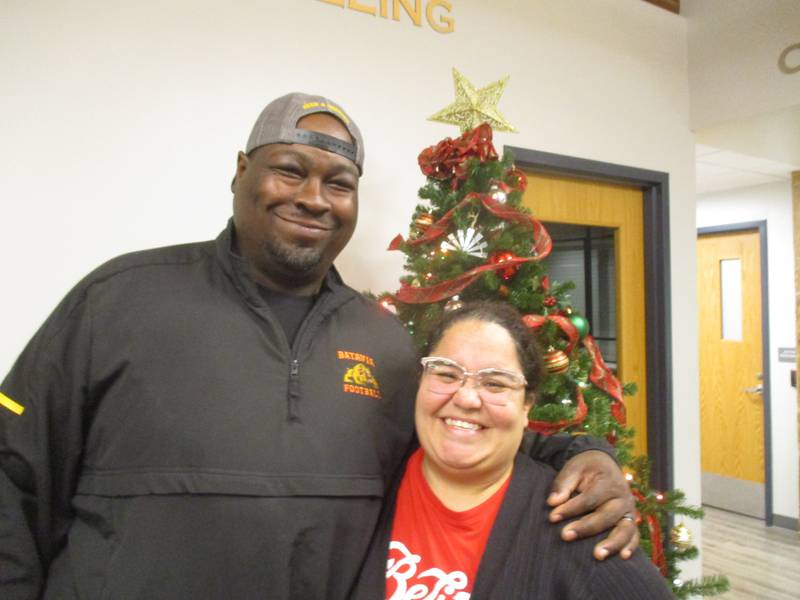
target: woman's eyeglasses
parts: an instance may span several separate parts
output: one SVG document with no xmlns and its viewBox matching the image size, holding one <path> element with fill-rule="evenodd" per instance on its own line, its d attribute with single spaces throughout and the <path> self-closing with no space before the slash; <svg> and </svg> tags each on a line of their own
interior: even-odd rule
<svg viewBox="0 0 800 600">
<path fill-rule="evenodd" d="M 433 356 L 421 358 L 427 387 L 432 393 L 454 394 L 466 383 L 467 379 L 472 378 L 481 399 L 492 404 L 503 405 L 507 403 L 513 391 L 517 390 L 527 385 L 527 381 L 523 375 L 515 372 L 493 368 L 482 369 L 476 372 L 469 372 L 461 365 L 450 359 Z"/>
</svg>

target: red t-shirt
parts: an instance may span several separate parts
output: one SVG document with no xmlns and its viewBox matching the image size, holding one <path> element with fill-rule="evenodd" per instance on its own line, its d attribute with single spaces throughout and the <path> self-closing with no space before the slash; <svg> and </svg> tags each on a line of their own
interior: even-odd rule
<svg viewBox="0 0 800 600">
<path fill-rule="evenodd" d="M 387 567 L 386 599 L 403 600 L 430 598 L 441 600 L 468 600 L 486 543 L 509 484 L 510 476 L 498 491 L 480 505 L 465 511 L 451 511 L 436 497 L 423 476 L 422 465 L 423 452 L 420 447 L 410 458 L 398 493 Z"/>
</svg>

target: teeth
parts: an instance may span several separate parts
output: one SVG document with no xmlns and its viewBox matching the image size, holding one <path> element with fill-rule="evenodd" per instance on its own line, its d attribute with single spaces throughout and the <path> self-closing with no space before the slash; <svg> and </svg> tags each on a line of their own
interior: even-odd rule
<svg viewBox="0 0 800 600">
<path fill-rule="evenodd" d="M 473 430 L 477 430 L 481 427 L 477 424 L 455 419 L 450 418 L 446 418 L 445 423 L 449 426 L 457 427 L 462 429 Z"/>
</svg>

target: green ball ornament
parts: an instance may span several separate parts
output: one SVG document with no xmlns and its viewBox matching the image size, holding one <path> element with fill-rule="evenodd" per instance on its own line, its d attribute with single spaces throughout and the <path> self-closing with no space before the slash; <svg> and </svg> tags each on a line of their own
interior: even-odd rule
<svg viewBox="0 0 800 600">
<path fill-rule="evenodd" d="M 580 339 L 583 339 L 588 334 L 590 330 L 590 326 L 588 320 L 581 315 L 577 314 L 572 314 L 569 318 L 572 323 L 576 328 L 578 332 Z"/>
</svg>

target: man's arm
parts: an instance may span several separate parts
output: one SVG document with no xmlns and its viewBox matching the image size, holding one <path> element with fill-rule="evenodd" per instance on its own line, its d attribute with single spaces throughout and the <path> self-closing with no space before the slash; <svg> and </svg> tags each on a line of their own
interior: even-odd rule
<svg viewBox="0 0 800 600">
<path fill-rule="evenodd" d="M 69 302 L 69 295 L 29 343 L 0 387 L 0 522 L 0 598 L 10 600 L 39 598 L 42 594 L 49 564 L 64 544 L 71 520 L 70 502 L 82 449 L 83 431 L 82 402 L 85 392 L 86 360 L 88 356 L 88 319 L 81 319 L 82 306 Z"/>
<path fill-rule="evenodd" d="M 550 522 L 558 522 L 573 516 L 584 515 L 581 519 L 572 522 L 565 526 L 561 533 L 562 539 L 569 541 L 610 530 L 609 535 L 594 547 L 594 556 L 600 560 L 618 553 L 623 558 L 628 558 L 638 546 L 639 540 L 638 528 L 633 518 L 635 511 L 635 503 L 628 484 L 613 457 L 613 450 L 606 442 L 587 436 L 571 436 L 567 434 L 544 436 L 526 431 L 521 450 L 535 459 L 549 464 L 560 471 L 554 482 L 548 503 L 555 508 L 550 514 Z"/>
</svg>

